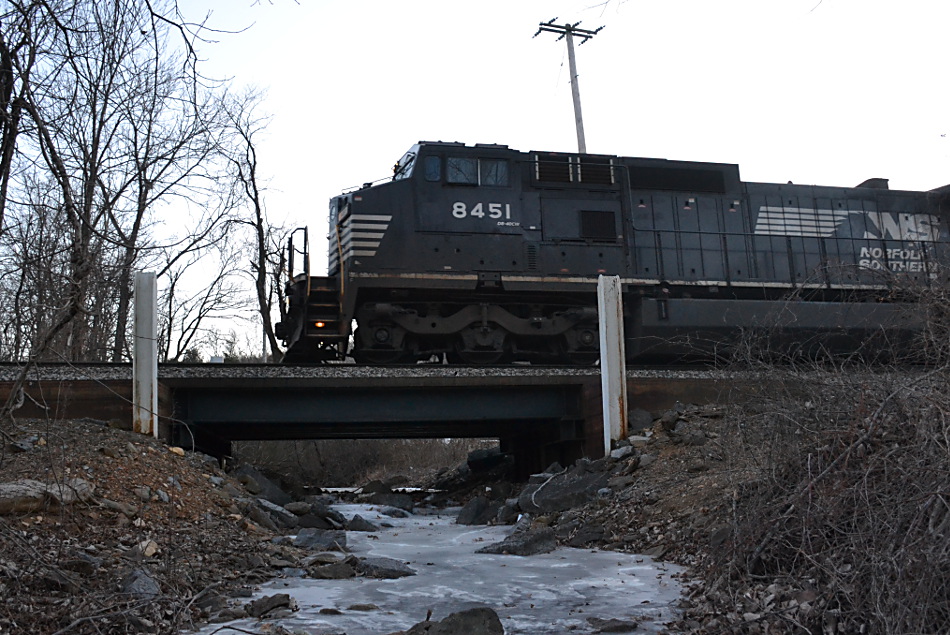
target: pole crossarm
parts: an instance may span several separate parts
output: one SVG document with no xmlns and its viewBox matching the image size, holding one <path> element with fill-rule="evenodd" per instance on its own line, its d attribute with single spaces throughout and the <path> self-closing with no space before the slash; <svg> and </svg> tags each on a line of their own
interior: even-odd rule
<svg viewBox="0 0 950 635">
<path fill-rule="evenodd" d="M 580 21 L 573 24 L 567 23 L 560 25 L 554 24 L 557 19 L 556 17 L 548 22 L 539 23 L 539 28 L 533 37 L 536 37 L 543 32 L 552 32 L 560 35 L 558 41 L 562 39 L 569 34 L 575 37 L 582 38 L 581 44 L 590 39 L 605 27 L 601 26 L 594 30 L 591 30 L 578 28 Z"/>
</svg>

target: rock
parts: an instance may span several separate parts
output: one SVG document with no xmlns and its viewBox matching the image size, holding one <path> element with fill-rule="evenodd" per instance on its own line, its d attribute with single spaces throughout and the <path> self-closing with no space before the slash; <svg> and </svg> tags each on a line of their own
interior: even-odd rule
<svg viewBox="0 0 950 635">
<path fill-rule="evenodd" d="M 172 446 L 168 448 L 170 453 L 180 456 L 184 456 L 185 452 L 183 448 L 175 446 Z"/>
<path fill-rule="evenodd" d="M 398 508 L 411 513 L 413 509 L 413 502 L 411 497 L 407 494 L 393 493 L 374 493 L 367 500 L 372 504 Z"/>
<path fill-rule="evenodd" d="M 131 596 L 137 599 L 153 599 L 161 594 L 161 589 L 157 580 L 146 569 L 135 569 L 123 578 L 120 583 L 120 593 Z"/>
<path fill-rule="evenodd" d="M 641 469 L 646 467 L 650 465 L 656 461 L 656 456 L 651 454 L 641 454 L 639 458 L 639 466 Z"/>
<path fill-rule="evenodd" d="M 615 449 L 610 452 L 610 457 L 614 459 L 619 460 L 623 459 L 631 455 L 635 454 L 635 448 L 629 445 L 628 446 L 620 447 Z"/>
<path fill-rule="evenodd" d="M 643 551 L 643 555 L 656 559 L 660 558 L 667 552 L 668 548 L 666 545 L 656 545 Z"/>
<path fill-rule="evenodd" d="M 634 431 L 649 430 L 653 424 L 653 417 L 651 413 L 641 408 L 633 408 L 628 411 L 628 429 Z"/>
<path fill-rule="evenodd" d="M 389 494 L 393 493 L 391 487 L 379 480 L 373 480 L 363 486 L 360 490 L 360 494 Z"/>
<path fill-rule="evenodd" d="M 100 499 L 99 503 L 108 509 L 121 513 L 130 519 L 136 515 L 138 510 L 135 506 L 129 504 L 108 500 L 110 499 Z"/>
<path fill-rule="evenodd" d="M 345 560 L 353 556 L 346 556 L 338 552 L 320 552 L 308 556 L 301 560 L 300 565 L 306 567 L 317 565 L 334 564 Z"/>
<path fill-rule="evenodd" d="M 152 497 L 152 492 L 150 488 L 146 486 L 139 486 L 132 489 L 136 497 L 145 502 L 151 501 Z"/>
<path fill-rule="evenodd" d="M 618 618 L 604 619 L 592 617 L 586 619 L 590 625 L 595 629 L 594 633 L 626 633 L 638 630 L 638 624 L 636 621 L 616 619 Z"/>
<path fill-rule="evenodd" d="M 674 429 L 677 423 L 680 419 L 679 413 L 674 410 L 668 410 L 659 418 L 659 422 L 664 431 L 668 432 Z"/>
<path fill-rule="evenodd" d="M 402 633 L 402 635 L 504 635 L 504 629 L 496 612 L 488 607 L 478 607 L 451 614 L 440 622 L 432 622 L 428 620 L 418 623 Z"/>
<path fill-rule="evenodd" d="M 604 472 L 584 473 L 584 466 L 563 474 L 559 475 L 542 484 L 529 484 L 521 493 L 518 499 L 519 505 L 522 511 L 530 513 L 545 513 L 565 510 L 580 506 L 596 497 L 597 491 L 606 486 L 610 476 Z"/>
<path fill-rule="evenodd" d="M 600 542 L 604 539 L 605 529 L 602 525 L 596 524 L 582 525 L 575 534 L 568 540 L 567 544 L 572 547 L 585 547 L 590 544 Z"/>
<path fill-rule="evenodd" d="M 555 477 L 559 473 L 541 472 L 542 473 L 531 474 L 528 479 L 528 484 L 542 484 L 550 480 Z"/>
<path fill-rule="evenodd" d="M 497 501 L 493 502 L 482 496 L 476 496 L 469 501 L 460 511 L 456 521 L 459 525 L 484 525 L 495 519 L 502 504 Z"/>
<path fill-rule="evenodd" d="M 137 544 L 133 549 L 133 553 L 145 558 L 150 558 L 158 552 L 159 548 L 158 544 L 153 540 L 147 539 Z"/>
<path fill-rule="evenodd" d="M 249 492 L 267 500 L 277 505 L 282 506 L 293 501 L 291 496 L 279 488 L 276 484 L 250 465 L 242 465 L 234 471 L 232 475 L 245 485 Z M 252 491 L 250 484 L 256 486 L 257 491 Z"/>
<path fill-rule="evenodd" d="M 608 487 L 613 490 L 619 490 L 627 487 L 637 480 L 637 476 L 633 475 L 624 475 L 626 476 L 621 476 L 610 478 L 608 482 Z"/>
<path fill-rule="evenodd" d="M 19 513 L 26 513 L 42 510 L 51 505 L 67 506 L 77 501 L 82 501 L 90 499 L 94 491 L 94 486 L 87 481 L 77 478 L 71 478 L 62 482 L 46 483 L 30 479 L 24 479 L 12 482 L 0 484 L 0 515 Z"/>
<path fill-rule="evenodd" d="M 499 524 L 514 524 L 519 518 L 521 514 L 517 498 L 506 500 L 505 502 L 498 510 L 496 516 L 496 522 Z"/>
<path fill-rule="evenodd" d="M 488 471 L 498 466 L 505 464 L 509 457 L 501 452 L 499 447 L 484 449 L 478 449 L 469 453 L 467 459 L 467 465 L 471 472 L 476 473 Z"/>
<path fill-rule="evenodd" d="M 277 525 L 270 515 L 259 506 L 256 502 L 253 502 L 248 505 L 246 513 L 250 520 L 259 526 L 269 531 L 274 532 L 278 531 Z"/>
<path fill-rule="evenodd" d="M 264 498 L 258 498 L 257 503 L 264 511 L 270 515 L 277 525 L 286 528 L 294 528 L 298 526 L 299 522 L 297 516 L 283 507 L 275 504 Z"/>
<path fill-rule="evenodd" d="M 359 560 L 356 566 L 356 570 L 361 574 L 367 577 L 383 579 L 394 579 L 409 576 L 416 575 L 416 572 L 403 562 L 394 559 L 383 557 L 370 557 Z"/>
<path fill-rule="evenodd" d="M 516 555 L 525 556 L 546 553 L 554 550 L 557 546 L 554 529 L 547 527 L 534 528 L 527 524 L 516 526 L 515 530 L 505 539 L 477 550 L 476 553 Z"/>
<path fill-rule="evenodd" d="M 219 623 L 231 621 L 248 617 L 246 610 L 242 607 L 229 607 L 223 609 L 209 618 L 209 622 L 214 623 Z"/>
<path fill-rule="evenodd" d="M 380 610 L 378 606 L 374 604 L 370 603 L 357 603 L 349 606 L 346 610 L 366 612 L 371 611 Z"/>
<path fill-rule="evenodd" d="M 325 551 L 332 550 L 344 551 L 346 547 L 346 535 L 344 531 L 340 530 L 326 530 L 311 528 L 303 528 L 298 533 L 294 540 L 293 545 L 300 548 Z"/>
<path fill-rule="evenodd" d="M 326 504 L 319 504 L 313 503 L 311 506 L 311 513 L 327 520 L 337 528 L 341 528 L 345 526 L 346 520 L 343 515 Z"/>
<path fill-rule="evenodd" d="M 349 561 L 340 561 L 340 562 L 318 565 L 309 568 L 307 574 L 310 578 L 317 579 L 345 579 L 354 577 L 358 574 L 355 568 Z"/>
<path fill-rule="evenodd" d="M 245 605 L 244 609 L 249 616 L 256 618 L 261 617 L 277 609 L 283 608 L 287 608 L 291 610 L 296 610 L 297 606 L 295 601 L 287 594 L 274 594 L 276 595 L 267 596 L 260 598 Z"/>
<path fill-rule="evenodd" d="M 369 521 L 364 519 L 360 515 L 356 515 L 346 524 L 346 529 L 350 531 L 371 532 L 379 531 L 379 527 Z"/>
<path fill-rule="evenodd" d="M 298 516 L 302 516 L 311 512 L 311 504 L 301 501 L 293 501 L 283 506 L 286 510 Z"/>
<path fill-rule="evenodd" d="M 632 446 L 636 448 L 640 448 L 646 445 L 651 441 L 652 437 L 647 435 L 633 435 L 627 438 Z"/>
<path fill-rule="evenodd" d="M 379 512 L 384 515 L 393 518 L 407 518 L 412 515 L 410 512 L 400 508 L 384 506 L 380 508 Z"/>
<path fill-rule="evenodd" d="M 298 527 L 305 528 L 330 529 L 342 529 L 328 519 L 314 514 L 307 514 L 297 517 Z"/>
</svg>

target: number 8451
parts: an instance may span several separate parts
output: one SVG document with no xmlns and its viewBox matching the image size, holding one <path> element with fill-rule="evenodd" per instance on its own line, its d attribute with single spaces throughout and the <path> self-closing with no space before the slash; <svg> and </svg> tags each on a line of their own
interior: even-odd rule
<svg viewBox="0 0 950 635">
<path fill-rule="evenodd" d="M 492 219 L 498 219 L 503 218 L 507 220 L 511 218 L 511 206 L 507 203 L 489 203 L 485 204 L 481 202 L 475 204 L 469 209 L 465 202 L 458 201 L 453 203 L 452 214 L 455 218 L 463 219 L 469 216 L 479 218 L 488 217 Z"/>
</svg>

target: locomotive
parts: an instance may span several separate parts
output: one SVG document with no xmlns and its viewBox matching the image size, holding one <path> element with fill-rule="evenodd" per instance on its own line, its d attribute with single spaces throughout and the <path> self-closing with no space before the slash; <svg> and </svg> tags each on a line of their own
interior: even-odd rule
<svg viewBox="0 0 950 635">
<path fill-rule="evenodd" d="M 743 182 L 736 164 L 551 152 L 521 152 L 503 145 L 419 142 L 396 163 L 392 178 L 330 199 L 327 276 L 310 276 L 307 231 L 290 238 L 290 279 L 286 288 L 286 316 L 276 330 L 286 346 L 284 362 L 319 362 L 353 357 L 361 363 L 384 364 L 434 360 L 474 364 L 518 362 L 590 364 L 600 357 L 596 291 L 599 275 L 619 276 L 623 292 L 625 347 L 628 360 L 673 360 L 723 355 L 743 333 L 766 333 L 769 345 L 847 355 L 873 346 L 877 337 L 898 338 L 918 328 L 914 316 L 893 292 L 896 287 L 934 282 L 948 261 L 950 187 L 924 192 L 889 190 L 886 179 L 870 179 L 853 188 Z"/>
</svg>

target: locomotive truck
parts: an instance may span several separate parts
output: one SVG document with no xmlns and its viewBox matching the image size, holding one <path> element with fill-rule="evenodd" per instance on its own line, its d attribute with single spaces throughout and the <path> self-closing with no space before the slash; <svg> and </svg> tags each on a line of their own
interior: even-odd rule
<svg viewBox="0 0 950 635">
<path fill-rule="evenodd" d="M 889 190 L 886 179 L 870 179 L 855 187 L 743 182 L 735 164 L 550 152 L 520 152 L 503 145 L 419 142 L 397 162 L 392 178 L 330 199 L 327 276 L 311 276 L 306 230 L 290 239 L 290 279 L 286 288 L 286 317 L 276 329 L 286 345 L 285 362 L 321 362 L 352 357 L 363 363 L 384 364 L 436 360 L 475 364 L 516 362 L 590 364 L 600 357 L 596 289 L 599 275 L 620 276 L 623 291 L 625 347 L 628 359 L 673 361 L 723 356 L 746 333 L 764 334 L 767 346 L 836 355 L 873 352 L 884 338 L 892 342 L 913 333 L 919 324 L 897 291 L 941 279 L 948 258 L 950 186 L 925 192 Z"/>
</svg>

